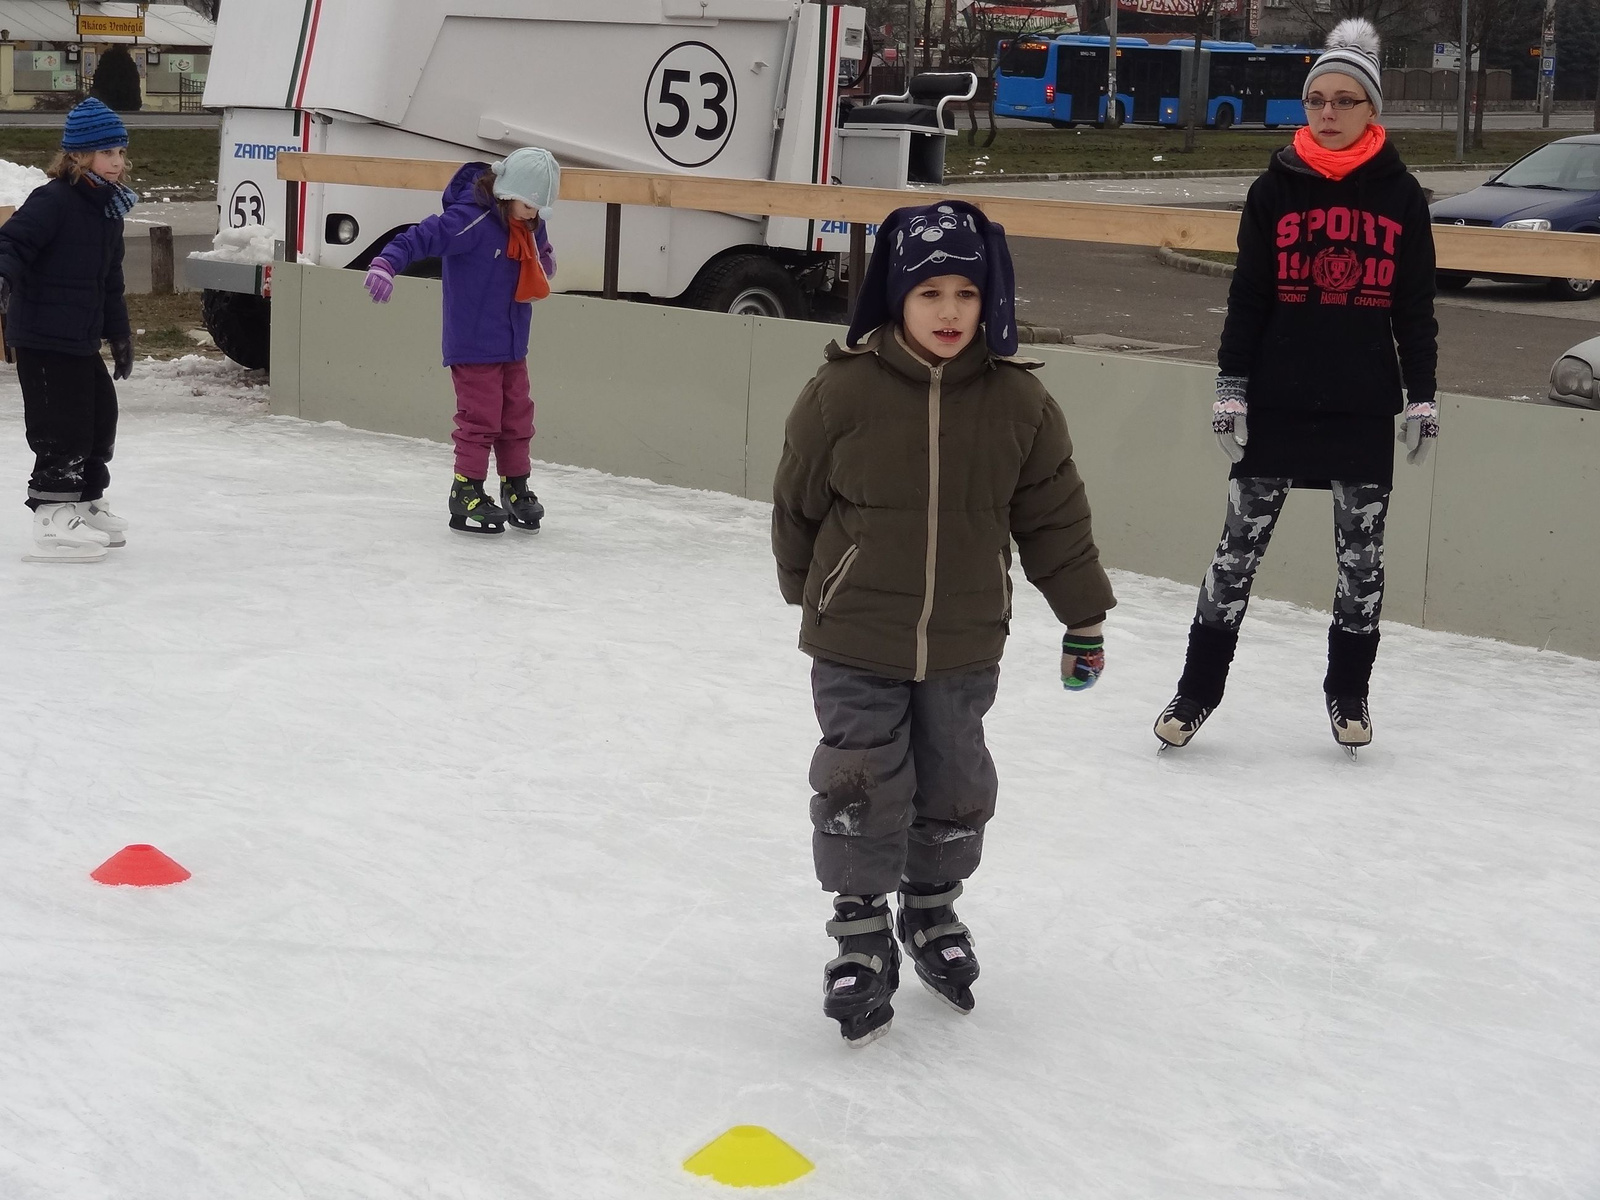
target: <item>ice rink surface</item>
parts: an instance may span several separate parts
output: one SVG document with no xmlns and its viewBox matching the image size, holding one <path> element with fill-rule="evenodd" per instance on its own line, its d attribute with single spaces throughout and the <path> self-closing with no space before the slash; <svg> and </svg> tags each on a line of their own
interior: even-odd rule
<svg viewBox="0 0 1600 1200">
<path fill-rule="evenodd" d="M 7 1200 L 635 1200 L 720 1194 L 678 1163 L 732 1124 L 764 1124 L 817 1164 L 780 1194 L 801 1198 L 1081 1197 L 1096 1200 L 1591 1200 L 1600 1194 L 1600 825 L 1595 814 L 1600 664 L 1391 625 L 1373 684 L 1377 743 L 1352 765 L 1331 742 L 1320 697 L 1326 617 L 1275 603 L 1253 606 L 1228 700 L 1190 749 L 1158 759 L 1149 726 L 1177 679 L 1193 587 L 1119 573 L 1104 683 L 1086 695 L 1064 695 L 1056 676 L 1058 630 L 1039 596 L 1022 585 L 990 737 L 1003 784 L 985 863 L 960 904 L 984 966 L 975 1014 L 959 1019 L 908 978 L 890 1036 L 857 1053 L 819 1013 L 828 901 L 810 875 L 806 768 L 816 735 L 795 613 L 777 598 L 763 505 L 560 467 L 535 467 L 547 530 L 476 541 L 447 529 L 448 448 L 266 415 L 260 379 L 194 359 L 139 367 L 127 385 L 111 498 L 133 524 L 126 547 L 98 566 L 25 565 L 27 452 L 14 373 L 0 373 L 0 471 L 14 498 L 0 541 L 0 1195 Z M 153 842 L 194 873 L 170 889 L 104 888 L 87 872 L 131 842 Z"/>
</svg>

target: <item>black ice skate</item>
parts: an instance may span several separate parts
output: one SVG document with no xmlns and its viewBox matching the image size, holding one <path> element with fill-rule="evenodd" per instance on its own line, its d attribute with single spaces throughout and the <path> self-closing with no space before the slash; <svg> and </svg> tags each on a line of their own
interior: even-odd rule
<svg viewBox="0 0 1600 1200">
<path fill-rule="evenodd" d="M 834 899 L 835 919 L 827 923 L 826 932 L 838 939 L 841 955 L 828 963 L 824 970 L 824 1015 L 839 1022 L 842 1036 L 852 1047 L 863 1047 L 889 1031 L 894 1013 L 890 1001 L 898 986 L 900 953 L 893 936 L 886 894 L 838 896 Z"/>
<path fill-rule="evenodd" d="M 1176 695 L 1158 718 L 1154 726 L 1155 735 L 1164 744 L 1159 748 L 1163 752 L 1170 747 L 1179 748 L 1186 746 L 1214 709 L 1181 694 Z"/>
<path fill-rule="evenodd" d="M 498 534 L 503 533 L 507 512 L 494 504 L 483 491 L 483 480 L 471 479 L 458 473 L 455 477 L 449 500 L 451 529 L 476 534 Z"/>
<path fill-rule="evenodd" d="M 1327 694 L 1326 703 L 1332 732 L 1336 741 L 1355 760 L 1359 749 L 1372 742 L 1372 725 L 1366 697 L 1350 696 L 1343 697 Z"/>
<path fill-rule="evenodd" d="M 970 989 L 980 973 L 968 928 L 957 919 L 952 903 L 964 892 L 961 882 L 924 884 L 905 881 L 900 889 L 897 934 L 912 959 L 918 977 L 926 988 L 962 1015 L 972 1012 L 975 1001 Z"/>
<path fill-rule="evenodd" d="M 545 512 L 544 508 L 530 488 L 527 475 L 516 477 L 501 477 L 500 490 L 500 500 L 507 513 L 511 525 L 529 532 L 537 532 Z"/>
</svg>

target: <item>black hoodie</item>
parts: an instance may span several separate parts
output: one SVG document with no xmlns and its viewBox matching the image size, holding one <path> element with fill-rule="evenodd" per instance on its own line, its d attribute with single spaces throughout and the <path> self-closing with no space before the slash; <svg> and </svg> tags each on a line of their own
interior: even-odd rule
<svg viewBox="0 0 1600 1200">
<path fill-rule="evenodd" d="M 1247 399 L 1253 415 L 1264 409 L 1283 413 L 1391 416 L 1402 411 L 1401 378 L 1412 403 L 1433 399 L 1436 388 L 1435 254 L 1425 194 L 1392 145 L 1385 145 L 1373 158 L 1337 182 L 1313 171 L 1290 146 L 1275 153 L 1267 170 L 1250 188 L 1238 235 L 1239 251 L 1219 353 L 1220 374 L 1249 377 Z"/>
</svg>

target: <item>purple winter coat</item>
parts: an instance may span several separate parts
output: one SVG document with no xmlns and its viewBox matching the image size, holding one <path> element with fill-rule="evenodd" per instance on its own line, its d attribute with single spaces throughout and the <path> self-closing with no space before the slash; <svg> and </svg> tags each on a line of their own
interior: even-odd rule
<svg viewBox="0 0 1600 1200">
<path fill-rule="evenodd" d="M 428 218 L 393 238 L 379 255 L 399 274 L 421 258 L 440 257 L 443 267 L 443 365 L 513 362 L 527 358 L 532 305 L 514 300 L 520 265 L 506 256 L 509 234 L 497 207 L 484 207 L 474 186 L 489 164 L 474 161 L 461 167 L 443 193 L 444 212 Z M 537 247 L 548 277 L 554 275 L 554 256 L 542 221 L 536 233 Z"/>
</svg>

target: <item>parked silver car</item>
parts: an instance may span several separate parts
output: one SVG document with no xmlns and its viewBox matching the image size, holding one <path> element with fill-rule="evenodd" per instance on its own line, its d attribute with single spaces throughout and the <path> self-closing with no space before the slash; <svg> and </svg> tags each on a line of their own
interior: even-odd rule
<svg viewBox="0 0 1600 1200">
<path fill-rule="evenodd" d="M 1580 343 L 1568 350 L 1552 367 L 1548 396 L 1550 400 L 1591 408 L 1600 408 L 1600 390 L 1596 378 L 1600 373 L 1600 335 Z"/>
</svg>

